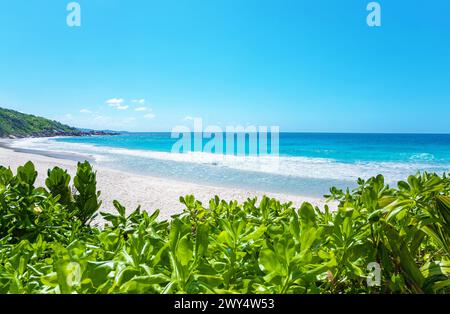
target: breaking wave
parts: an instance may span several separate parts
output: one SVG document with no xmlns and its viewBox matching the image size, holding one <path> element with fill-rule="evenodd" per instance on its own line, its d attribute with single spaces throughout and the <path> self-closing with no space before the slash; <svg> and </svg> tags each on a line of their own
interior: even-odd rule
<svg viewBox="0 0 450 314">
<path fill-rule="evenodd" d="M 434 156 L 428 153 L 414 154 L 406 162 L 382 162 L 378 161 L 345 163 L 328 158 L 318 158 L 291 156 L 238 156 L 199 152 L 179 153 L 100 146 L 84 143 L 76 143 L 57 141 L 47 138 L 37 138 L 35 139 L 25 139 L 14 141 L 11 146 L 24 149 L 83 154 L 88 155 L 100 164 L 115 165 L 122 163 L 131 169 L 134 165 L 141 167 L 147 161 L 151 164 L 151 160 L 161 160 L 178 164 L 187 164 L 237 170 L 245 172 L 249 171 L 290 177 L 352 181 L 358 178 L 366 178 L 380 174 L 383 174 L 388 182 L 403 180 L 409 175 L 419 171 L 446 172 L 450 170 L 450 164 L 440 164 L 433 162 Z"/>
</svg>

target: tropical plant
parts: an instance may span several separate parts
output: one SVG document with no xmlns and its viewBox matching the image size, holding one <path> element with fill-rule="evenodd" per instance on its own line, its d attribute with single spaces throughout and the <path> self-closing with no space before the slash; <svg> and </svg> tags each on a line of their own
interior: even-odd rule
<svg viewBox="0 0 450 314">
<path fill-rule="evenodd" d="M 37 174 L 33 165 L 30 161 L 14 173 L 8 168 L 0 167 L 0 293 L 450 293 L 450 240 L 450 177 L 426 173 L 414 175 L 399 183 L 397 189 L 386 185 L 382 176 L 358 181 L 358 187 L 353 191 L 331 188 L 328 198 L 339 203 L 337 210 L 332 211 L 326 206 L 321 209 L 304 202 L 299 208 L 266 197 L 249 199 L 242 204 L 235 201 L 226 202 L 215 196 L 206 206 L 191 195 L 179 198 L 185 206 L 184 211 L 168 220 L 158 219 L 159 210 L 151 214 L 138 208 L 130 214 L 118 201 L 114 201 L 115 213 L 101 213 L 106 226 L 100 228 L 89 224 L 101 205 L 96 187 L 96 174 L 87 162 L 79 163 L 72 187 L 70 175 L 60 168 L 50 169 L 46 183 L 47 189 L 34 186 Z M 370 265 L 379 265 L 381 269 L 377 285 L 368 285 L 367 279 L 373 279 Z"/>
</svg>

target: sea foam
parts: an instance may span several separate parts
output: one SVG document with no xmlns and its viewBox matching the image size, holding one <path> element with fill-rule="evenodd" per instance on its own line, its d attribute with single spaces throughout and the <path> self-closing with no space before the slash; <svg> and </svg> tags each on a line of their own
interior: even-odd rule
<svg viewBox="0 0 450 314">
<path fill-rule="evenodd" d="M 159 151 L 132 149 L 102 146 L 98 146 L 93 144 L 64 142 L 47 138 L 19 139 L 11 143 L 13 147 L 35 150 L 42 150 L 58 152 L 70 152 L 89 155 L 99 164 L 120 165 L 122 162 L 124 167 L 133 167 L 133 164 L 145 165 L 145 159 L 150 165 L 152 160 L 161 160 L 178 164 L 182 163 L 186 166 L 176 168 L 181 170 L 193 165 L 214 167 L 259 173 L 271 174 L 292 177 L 316 179 L 327 179 L 349 181 L 353 181 L 359 178 L 368 178 L 382 173 L 388 182 L 403 180 L 409 175 L 421 171 L 444 172 L 450 170 L 450 165 L 432 163 L 433 157 L 425 154 L 418 155 L 406 162 L 381 162 L 377 161 L 345 163 L 329 158 L 316 158 L 295 156 L 244 156 L 226 155 L 202 152 L 174 153 Z"/>
</svg>

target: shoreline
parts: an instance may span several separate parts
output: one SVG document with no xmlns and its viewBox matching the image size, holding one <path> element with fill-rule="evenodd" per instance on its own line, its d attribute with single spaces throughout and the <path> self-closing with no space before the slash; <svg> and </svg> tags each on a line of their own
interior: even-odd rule
<svg viewBox="0 0 450 314">
<path fill-rule="evenodd" d="M 191 194 L 205 205 L 216 195 L 227 201 L 236 200 L 240 203 L 249 198 L 257 197 L 259 201 L 263 195 L 275 198 L 284 203 L 291 202 L 296 209 L 304 202 L 308 202 L 322 209 L 326 203 L 332 209 L 337 208 L 337 203 L 333 202 L 329 203 L 323 198 L 262 191 L 252 189 L 234 188 L 187 182 L 180 180 L 142 175 L 99 166 L 93 163 L 94 170 L 97 171 L 97 189 L 101 191 L 100 198 L 103 202 L 100 212 L 115 212 L 113 205 L 113 200 L 117 200 L 127 208 L 127 214 L 133 211 L 140 205 L 142 210 L 150 212 L 160 209 L 159 219 L 168 219 L 173 215 L 181 213 L 185 206 L 179 202 L 179 197 Z M 22 165 L 29 161 L 33 162 L 38 172 L 38 176 L 35 186 L 45 186 L 45 179 L 47 175 L 47 170 L 56 166 L 66 169 L 73 179 L 76 172 L 77 162 L 86 160 L 88 156 L 77 156 L 71 153 L 59 153 L 44 151 L 9 148 L 7 141 L 0 141 L 0 165 L 12 168 L 14 174 L 18 166 Z M 101 225 L 105 223 L 100 215 L 94 219 L 94 223 Z"/>
<path fill-rule="evenodd" d="M 60 152 L 31 149 L 12 147 L 9 142 L 13 140 L 0 139 L 0 148 L 11 150 L 18 153 L 23 153 L 28 154 L 39 155 L 51 158 L 69 160 L 80 162 L 87 160 L 91 163 L 95 163 L 95 159 L 91 156 L 83 154 L 79 154 L 72 152 L 68 153 Z"/>
</svg>

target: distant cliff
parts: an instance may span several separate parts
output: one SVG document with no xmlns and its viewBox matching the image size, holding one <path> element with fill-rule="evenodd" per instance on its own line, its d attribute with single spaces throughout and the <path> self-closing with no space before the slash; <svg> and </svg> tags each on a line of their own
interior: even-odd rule
<svg viewBox="0 0 450 314">
<path fill-rule="evenodd" d="M 0 108 L 0 137 L 5 138 L 41 137 L 66 136 L 78 136 L 101 135 L 112 135 L 117 134 L 112 132 L 94 131 L 83 131 L 63 124 L 59 122 L 36 116 L 22 113 L 8 109 Z"/>
</svg>

